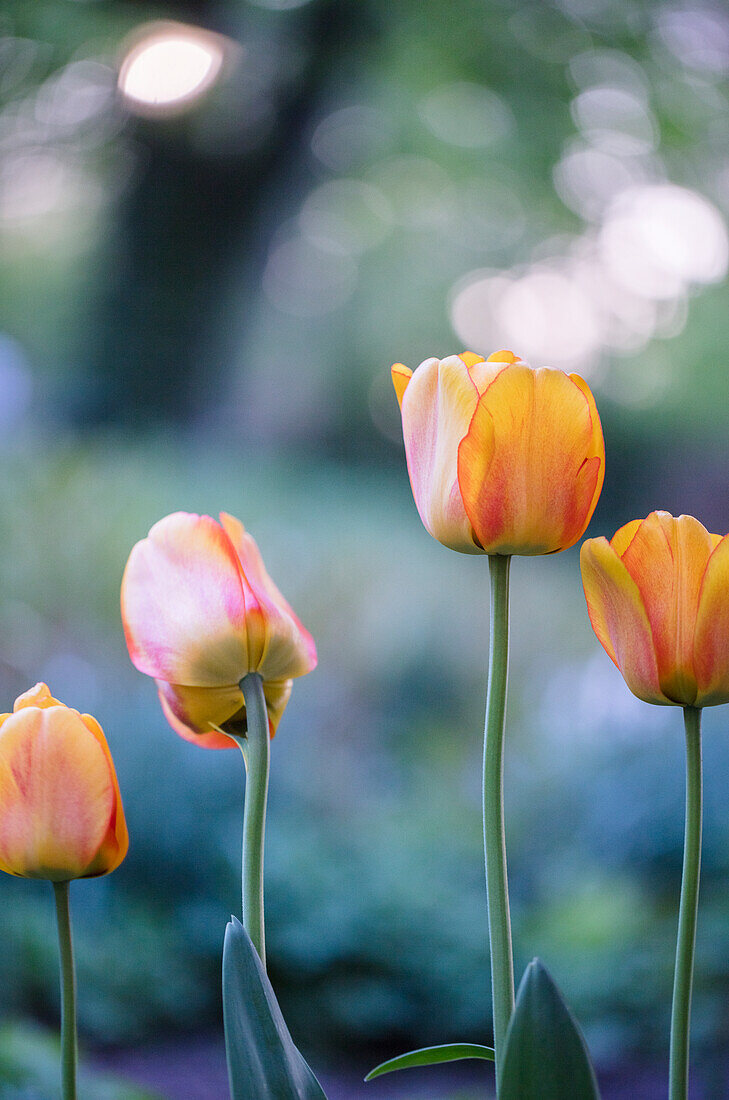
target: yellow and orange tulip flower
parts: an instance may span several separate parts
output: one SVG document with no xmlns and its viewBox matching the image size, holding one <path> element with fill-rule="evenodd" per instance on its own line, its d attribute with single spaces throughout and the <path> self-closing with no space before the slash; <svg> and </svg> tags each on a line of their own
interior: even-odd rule
<svg viewBox="0 0 729 1100">
<path fill-rule="evenodd" d="M 655 704 L 701 707 L 729 702 L 729 537 L 709 533 L 697 519 L 684 515 L 675 518 L 665 511 L 655 511 L 643 520 L 635 520 L 620 528 L 609 542 L 604 538 L 588 539 L 581 549 L 582 578 L 591 624 L 601 644 L 621 672 L 630 690 L 639 698 Z"/>
<path fill-rule="evenodd" d="M 122 862 L 128 850 L 128 834 L 114 765 L 103 731 L 94 718 L 67 707 L 51 696 L 47 686 L 41 682 L 16 700 L 13 713 L 0 714 L 0 869 L 14 875 L 60 882 L 108 874 Z"/>
<path fill-rule="evenodd" d="M 400 363 L 393 366 L 392 375 L 402 414 L 403 432 L 412 491 L 421 519 L 431 535 L 450 548 L 466 553 L 537 555 L 561 551 L 575 544 L 585 531 L 596 505 L 603 484 L 605 459 L 602 431 L 593 395 L 580 376 L 546 368 L 534 370 L 509 351 L 500 351 L 486 359 L 468 352 L 443 359 L 428 358 L 413 372 Z"/>
<path fill-rule="evenodd" d="M 245 721 L 245 704 L 239 682 L 252 671 L 261 675 L 268 711 L 270 731 L 273 735 L 289 698 L 293 679 L 311 671 L 316 665 L 315 643 L 267 574 L 256 543 L 237 519 L 222 512 L 219 523 L 209 516 L 179 512 L 161 519 L 131 551 L 122 582 L 122 617 L 131 660 L 138 669 L 156 680 L 163 711 L 172 728 L 182 737 L 206 748 L 234 748 L 236 743 L 219 730 L 226 724 Z"/>
</svg>

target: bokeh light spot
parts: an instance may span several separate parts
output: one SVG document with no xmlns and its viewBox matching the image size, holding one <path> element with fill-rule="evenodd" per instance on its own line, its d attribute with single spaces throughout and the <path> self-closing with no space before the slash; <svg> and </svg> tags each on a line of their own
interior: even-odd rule
<svg viewBox="0 0 729 1100">
<path fill-rule="evenodd" d="M 146 111 L 165 110 L 190 104 L 212 85 L 221 70 L 225 49 L 220 37 L 199 28 L 177 24 L 153 24 L 131 47 L 122 64 L 119 76 L 119 86 L 126 99 Z"/>
</svg>

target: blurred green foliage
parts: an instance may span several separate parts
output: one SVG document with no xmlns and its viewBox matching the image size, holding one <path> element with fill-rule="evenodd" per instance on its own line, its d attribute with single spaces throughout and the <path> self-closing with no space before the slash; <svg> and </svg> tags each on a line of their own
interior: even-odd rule
<svg viewBox="0 0 729 1100">
<path fill-rule="evenodd" d="M 570 156 L 598 152 L 626 184 L 682 186 L 711 204 L 720 228 L 729 210 L 728 24 L 722 9 L 646 0 L 404 0 L 168 4 L 10 0 L 0 20 L 0 707 L 42 677 L 60 698 L 99 717 L 116 757 L 133 842 L 128 860 L 110 879 L 74 884 L 81 1022 L 86 1041 L 132 1044 L 220 1027 L 219 959 L 226 919 L 237 908 L 243 765 L 236 753 L 205 753 L 177 739 L 162 720 L 153 686 L 129 666 L 118 616 L 118 586 L 129 549 L 161 515 L 177 509 L 236 512 L 258 540 L 270 571 L 317 640 L 321 665 L 296 688 L 273 747 L 267 878 L 271 974 L 295 1039 L 308 1055 L 387 1054 L 426 1043 L 488 1039 L 490 1006 L 480 828 L 480 742 L 488 630 L 485 564 L 448 553 L 424 534 L 411 501 L 387 366 L 461 348 L 449 313 L 464 275 L 519 277 L 545 263 L 553 274 L 595 251 L 608 222 L 597 200 L 604 173 L 569 176 Z M 664 1059 L 682 840 L 682 753 L 679 715 L 636 703 L 594 640 L 585 613 L 575 555 L 516 563 L 506 788 L 517 965 L 542 955 L 586 1030 L 597 1060 Z M 709 275 L 683 283 L 678 297 L 648 301 L 649 327 L 621 348 L 602 342 L 583 363 L 597 394 L 607 440 L 607 479 L 591 533 L 603 533 L 658 506 L 696 514 L 716 532 L 729 528 L 729 467 L 726 448 L 726 282 Z M 706 715 L 706 865 L 698 941 L 695 1051 L 707 1073 L 727 1049 L 729 821 L 725 795 L 729 748 L 722 713 Z M 151 18 L 184 19 L 225 35 L 241 49 L 216 86 L 190 111 L 166 118 L 135 116 L 115 91 L 117 69 L 133 29 Z M 48 889 L 2 876 L 0 979 L 7 1013 L 54 1023 L 57 1011 L 54 933 Z M 578 310 L 553 322 L 569 353 Z M 609 115 L 596 127 L 580 94 L 608 89 L 591 102 Z M 616 121 L 616 86 L 634 106 Z"/>
</svg>

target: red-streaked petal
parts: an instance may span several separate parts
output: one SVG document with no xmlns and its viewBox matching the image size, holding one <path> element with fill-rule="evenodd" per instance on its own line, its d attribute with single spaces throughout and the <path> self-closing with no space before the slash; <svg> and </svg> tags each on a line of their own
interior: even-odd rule
<svg viewBox="0 0 729 1100">
<path fill-rule="evenodd" d="M 676 518 L 665 512 L 653 512 L 641 523 L 622 555 L 622 560 L 639 589 L 651 627 L 661 687 L 665 695 L 682 705 L 693 705 L 696 699 L 697 685 L 693 664 L 696 621 L 700 589 L 712 549 L 711 538 L 705 528 L 693 517 L 683 516 Z"/>
<path fill-rule="evenodd" d="M 107 754 L 76 712 L 60 705 L 44 709 L 27 706 L 8 718 L 0 730 L 0 868 L 13 874 L 60 881 L 83 876 L 93 863 L 106 837 L 115 807 L 115 792 Z"/>
<path fill-rule="evenodd" d="M 391 368 L 391 375 L 399 406 L 401 409 L 404 394 L 412 376 L 413 371 L 401 363 L 395 363 Z"/>
<path fill-rule="evenodd" d="M 245 585 L 253 594 L 258 610 L 251 609 L 248 615 L 248 635 L 251 652 L 255 649 L 258 662 L 250 668 L 260 673 L 266 682 L 296 678 L 310 672 L 317 664 L 316 646 L 313 639 L 267 573 L 255 540 L 245 530 L 239 519 L 221 512 L 221 523 L 238 555 Z"/>
<path fill-rule="evenodd" d="M 638 588 L 619 557 L 605 538 L 587 539 L 581 549 L 580 559 L 583 585 L 591 624 L 600 643 L 624 676 L 627 685 L 634 694 L 647 702 L 665 704 L 673 702 L 662 693 L 649 622 Z"/>
<path fill-rule="evenodd" d="M 465 553 L 481 553 L 474 540 L 470 523 L 463 504 L 458 483 L 458 445 L 467 431 L 478 397 L 476 387 L 461 357 L 452 356 L 442 361 L 430 359 L 423 362 L 414 373 L 405 393 L 402 406 L 403 430 L 409 473 L 414 499 L 423 523 L 431 535 L 446 546 Z"/>
<path fill-rule="evenodd" d="M 246 634 L 246 608 L 239 562 L 234 548 L 220 525 L 210 517 L 177 512 L 156 523 L 147 537 L 133 548 L 122 581 L 122 616 L 131 659 L 139 670 L 155 678 L 197 686 L 214 686 L 238 681 L 251 669 Z"/>
<path fill-rule="evenodd" d="M 594 426 L 590 406 L 582 389 L 562 372 L 543 368 L 535 371 L 519 362 L 502 369 L 481 395 L 468 431 L 459 448 L 458 475 L 462 498 L 476 538 L 488 553 L 513 554 L 545 554 L 568 548 L 582 535 L 591 516 L 604 457 L 595 453 Z"/>
<path fill-rule="evenodd" d="M 712 540 L 718 540 L 707 565 L 700 592 L 694 639 L 694 666 L 698 690 L 696 706 L 714 705 L 729 702 L 729 535 L 723 537 L 712 535 Z"/>
</svg>

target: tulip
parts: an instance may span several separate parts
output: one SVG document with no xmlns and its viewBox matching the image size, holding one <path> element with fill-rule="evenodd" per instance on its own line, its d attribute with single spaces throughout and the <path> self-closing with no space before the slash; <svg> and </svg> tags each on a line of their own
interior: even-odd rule
<svg viewBox="0 0 729 1100">
<path fill-rule="evenodd" d="M 413 372 L 400 363 L 393 366 L 392 377 L 401 408 L 407 463 L 415 502 L 426 529 L 444 545 L 464 553 L 535 555 L 565 550 L 577 542 L 586 529 L 600 494 L 604 476 L 604 445 L 599 417 L 590 388 L 579 376 L 547 368 L 533 370 L 509 351 L 499 351 L 486 359 L 468 352 L 443 359 L 428 358 Z"/>
<path fill-rule="evenodd" d="M 123 861 L 128 849 L 128 834 L 114 765 L 104 734 L 94 718 L 63 705 L 51 696 L 46 685 L 41 682 L 16 700 L 13 713 L 0 714 L 0 869 L 14 875 L 63 882 L 73 879 L 106 875 Z"/>
<path fill-rule="evenodd" d="M 255 673 L 261 676 L 271 736 L 275 732 L 291 692 L 292 680 L 312 670 L 317 662 L 313 640 L 267 574 L 255 542 L 237 519 L 222 512 L 219 523 L 208 516 L 177 512 L 159 521 L 131 551 L 122 582 L 122 616 L 130 658 L 138 670 L 156 679 L 162 710 L 173 729 L 186 739 L 207 748 L 234 748 L 234 742 L 222 732 L 223 728 L 246 730 L 246 705 L 240 685 L 246 675 Z"/>
<path fill-rule="evenodd" d="M 122 617 L 131 660 L 140 671 L 155 678 L 163 711 L 170 725 L 181 736 L 210 749 L 240 747 L 247 770 L 243 831 L 243 923 L 265 967 L 265 937 L 263 903 L 263 853 L 269 770 L 269 734 L 272 738 L 291 692 L 292 680 L 314 669 L 317 661 L 313 640 L 267 574 L 256 544 L 236 518 L 221 512 L 220 523 L 205 515 L 175 513 L 159 521 L 131 551 L 122 582 Z"/>
<path fill-rule="evenodd" d="M 709 533 L 700 522 L 688 515 L 675 518 L 665 511 L 655 511 L 645 519 L 633 521 L 620 528 L 609 543 L 605 538 L 587 539 L 581 550 L 582 579 L 591 623 L 599 641 L 622 674 L 630 690 L 645 702 L 699 708 L 729 702 L 729 538 Z"/>
<path fill-rule="evenodd" d="M 15 700 L 13 713 L 0 714 L 0 869 L 14 875 L 51 880 L 54 892 L 58 930 L 61 989 L 61 1071 L 63 1100 L 76 1100 L 77 1041 L 76 1020 L 76 983 L 69 906 L 69 880 L 99 876 L 112 872 L 125 858 L 128 847 L 128 834 L 114 765 L 103 731 L 94 718 L 63 705 L 51 695 L 45 683 L 39 683 Z"/>
<path fill-rule="evenodd" d="M 669 1100 L 688 1100 L 690 1019 L 701 856 L 702 800 L 701 708 L 729 701 L 729 536 L 712 535 L 694 517 L 655 511 L 645 519 L 632 521 L 619 529 L 609 543 L 604 537 L 585 541 L 581 553 L 582 578 L 591 624 L 601 644 L 622 674 L 631 692 L 648 703 L 683 706 L 686 743 L 686 803 L 684 853 L 674 980 L 670 1049 Z"/>
</svg>

